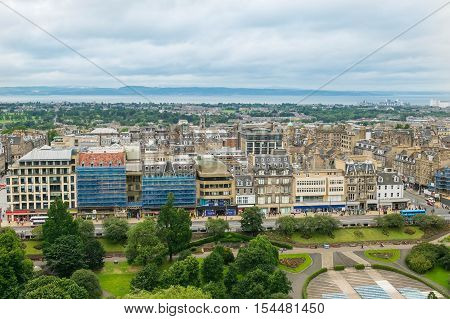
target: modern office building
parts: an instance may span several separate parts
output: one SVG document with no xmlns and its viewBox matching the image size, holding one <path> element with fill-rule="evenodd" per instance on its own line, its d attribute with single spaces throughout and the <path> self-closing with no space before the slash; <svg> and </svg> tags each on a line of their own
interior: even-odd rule
<svg viewBox="0 0 450 319">
<path fill-rule="evenodd" d="M 269 155 L 275 149 L 281 149 L 283 146 L 283 134 L 281 130 L 266 128 L 248 128 L 238 133 L 238 137 L 240 149 L 246 153 L 244 154 L 264 154 Z"/>
<path fill-rule="evenodd" d="M 337 169 L 319 169 L 321 170 L 301 171 L 294 175 L 294 190 L 295 195 L 294 212 L 301 212 L 310 211 L 314 212 L 327 211 L 335 211 L 345 209 L 345 191 L 344 182 L 345 184 L 344 171 Z"/>
<path fill-rule="evenodd" d="M 447 166 L 442 169 L 437 171 L 435 174 L 435 188 L 436 192 L 446 196 L 450 195 L 450 167 Z"/>
<path fill-rule="evenodd" d="M 68 207 L 72 209 L 76 208 L 77 195 L 76 188 L 76 179 L 75 166 L 76 156 L 72 150 L 68 149 L 56 149 L 49 146 L 41 146 L 43 147 L 34 149 L 22 157 L 11 166 L 6 179 L 7 201 L 9 208 L 6 213 L 9 220 L 29 220 L 30 217 L 38 215 L 46 214 L 51 203 L 57 198 L 62 198 L 63 201 L 68 203 Z"/>
<path fill-rule="evenodd" d="M 236 215 L 237 211 L 235 203 L 235 181 L 232 175 L 228 172 L 225 164 L 220 161 L 210 158 L 198 160 L 197 165 L 197 214 L 200 216 L 224 216 Z"/>
</svg>

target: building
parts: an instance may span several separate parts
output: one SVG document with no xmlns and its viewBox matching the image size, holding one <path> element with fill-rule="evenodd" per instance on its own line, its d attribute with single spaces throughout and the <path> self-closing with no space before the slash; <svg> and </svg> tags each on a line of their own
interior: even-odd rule
<svg viewBox="0 0 450 319">
<path fill-rule="evenodd" d="M 44 146 L 38 149 L 34 149 L 21 158 L 11 166 L 6 179 L 7 201 L 9 208 L 7 215 L 8 220 L 29 220 L 31 216 L 46 214 L 50 205 L 55 199 L 60 198 L 65 202 L 67 202 L 70 209 L 75 209 L 77 204 L 76 176 L 75 169 L 76 156 L 72 150 L 68 149 L 56 149 L 49 146 Z"/>
<path fill-rule="evenodd" d="M 390 169 L 384 169 L 384 171 L 377 173 L 377 192 L 378 210 L 386 212 L 388 210 L 398 210 L 406 208 L 409 200 L 404 198 L 404 185 L 399 175 Z"/>
<path fill-rule="evenodd" d="M 302 171 L 294 175 L 294 188 L 293 190 L 295 195 L 294 212 L 314 211 L 333 211 L 345 209 L 345 191 L 344 182 L 345 184 L 344 171 L 337 169 L 320 169 L 322 170 Z"/>
<path fill-rule="evenodd" d="M 447 166 L 442 169 L 437 171 L 435 174 L 435 188 L 436 192 L 441 194 L 445 196 L 449 196 L 450 194 L 450 167 Z"/>
<path fill-rule="evenodd" d="M 256 198 L 254 190 L 254 180 L 252 175 L 235 175 L 236 191 L 236 202 L 239 212 L 242 212 L 245 208 L 254 206 L 256 203 Z"/>
<path fill-rule="evenodd" d="M 96 147 L 100 146 L 100 137 L 97 135 L 80 135 L 70 134 L 72 135 L 56 136 L 51 143 L 51 147 L 64 148 L 83 148 Z"/>
<path fill-rule="evenodd" d="M 217 160 L 209 158 L 205 158 L 197 161 L 197 214 L 200 216 L 224 216 L 236 215 L 237 211 L 235 203 L 236 194 L 235 193 L 235 181 L 232 175 L 228 172 L 225 164 Z"/>
<path fill-rule="evenodd" d="M 256 205 L 261 208 L 261 212 L 271 215 L 274 214 L 291 214 L 293 205 L 292 190 L 292 174 L 293 170 L 290 157 L 285 149 L 275 149 L 269 154 L 256 154 L 249 157 L 250 166 L 254 177 L 256 196 Z"/>
<path fill-rule="evenodd" d="M 174 156 L 171 160 L 163 161 L 145 161 L 144 165 L 142 181 L 142 206 L 145 214 L 154 214 L 159 212 L 162 206 L 166 204 L 168 196 L 171 192 L 174 196 L 174 206 L 191 210 L 194 210 L 196 205 L 196 173 L 194 160 L 187 156 Z"/>
<path fill-rule="evenodd" d="M 125 146 L 126 160 L 126 176 L 127 198 L 127 205 L 128 217 L 139 217 L 141 213 L 142 205 L 142 175 L 143 177 L 140 146 L 137 142 L 136 144 L 127 145 Z"/>
<path fill-rule="evenodd" d="M 281 130 L 274 130 L 267 128 L 249 128 L 242 131 L 238 133 L 239 148 L 247 154 L 271 154 L 272 150 L 282 148 L 283 134 Z"/>
<path fill-rule="evenodd" d="M 127 201 L 126 166 L 125 165 L 125 150 L 121 147 L 101 147 L 99 148 L 93 148 L 79 153 L 79 161 L 76 168 L 77 180 L 77 196 L 78 210 L 81 214 L 98 218 L 103 218 L 110 215 L 121 216 L 126 215 Z"/>
<path fill-rule="evenodd" d="M 377 210 L 377 194 L 376 183 L 377 183 L 375 166 L 371 161 L 357 162 L 349 161 L 345 163 L 345 172 L 346 204 L 347 208 L 354 210 Z"/>
</svg>

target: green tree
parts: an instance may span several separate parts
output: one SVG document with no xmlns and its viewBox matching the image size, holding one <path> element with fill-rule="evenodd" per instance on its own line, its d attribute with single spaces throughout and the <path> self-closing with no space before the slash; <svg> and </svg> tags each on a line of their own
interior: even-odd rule
<svg viewBox="0 0 450 319">
<path fill-rule="evenodd" d="M 105 220 L 103 224 L 104 231 L 104 235 L 107 240 L 113 243 L 119 243 L 124 244 L 127 239 L 127 233 L 129 229 L 129 226 L 126 220 L 114 217 L 110 217 Z"/>
<path fill-rule="evenodd" d="M 166 203 L 162 208 L 157 220 L 158 231 L 159 235 L 168 247 L 169 259 L 172 260 L 173 254 L 183 249 L 190 241 L 192 236 L 190 215 L 186 210 L 177 208 L 174 207 L 174 195 L 170 192 Z"/>
<path fill-rule="evenodd" d="M 241 215 L 241 227 L 242 231 L 252 233 L 250 234 L 255 235 L 262 231 L 263 231 L 263 214 L 261 214 L 260 210 L 258 207 L 254 206 L 254 207 L 245 208 Z"/>
<path fill-rule="evenodd" d="M 75 223 L 77 226 L 78 232 L 82 238 L 84 241 L 84 239 L 93 238 L 94 236 L 95 227 L 92 221 L 93 220 L 85 220 L 80 218 L 76 218 L 78 219 L 75 219 Z"/>
<path fill-rule="evenodd" d="M 44 239 L 43 236 L 43 226 L 41 225 L 38 226 L 33 228 L 31 232 L 34 240 L 38 241 L 42 241 Z"/>
<path fill-rule="evenodd" d="M 242 273 L 246 273 L 257 268 L 259 268 L 268 271 L 272 271 L 279 264 L 278 257 L 278 249 L 270 243 L 270 241 L 264 236 L 260 235 L 250 241 L 248 247 L 240 249 L 236 258 L 235 262 L 238 268 Z"/>
<path fill-rule="evenodd" d="M 47 214 L 48 218 L 43 225 L 43 237 L 46 245 L 54 243 L 59 237 L 67 235 L 78 235 L 78 229 L 68 209 L 68 204 L 64 202 L 59 198 L 51 204 Z"/>
<path fill-rule="evenodd" d="M 287 236 L 291 236 L 297 229 L 297 219 L 296 219 L 292 216 L 281 216 L 283 217 L 279 217 L 276 221 L 276 226 L 279 231 L 283 234 Z"/>
<path fill-rule="evenodd" d="M 215 253 L 217 253 L 222 256 L 224 264 L 224 265 L 228 265 L 233 262 L 234 262 L 235 259 L 233 254 L 230 248 L 222 246 L 223 245 L 216 245 L 213 251 Z"/>
<path fill-rule="evenodd" d="M 102 268 L 104 264 L 105 251 L 101 243 L 94 238 L 88 238 L 83 241 L 84 251 L 84 260 L 87 267 L 92 270 L 98 270 Z"/>
<path fill-rule="evenodd" d="M 269 274 L 261 269 L 256 269 L 246 274 L 237 284 L 233 286 L 232 290 L 232 294 L 233 298 L 240 299 L 265 299 L 269 298 L 270 294 L 269 285 Z"/>
<path fill-rule="evenodd" d="M 225 274 L 224 279 L 224 284 L 228 292 L 229 291 L 230 292 L 235 284 L 237 284 L 238 280 L 238 270 L 234 263 L 230 265 L 230 266 Z"/>
<path fill-rule="evenodd" d="M 223 282 L 221 281 L 219 282 L 210 282 L 203 286 L 202 288 L 203 290 L 211 295 L 213 299 L 225 299 L 228 297 L 227 294 L 227 290 Z"/>
<path fill-rule="evenodd" d="M 443 229 L 446 225 L 447 224 L 444 218 L 434 215 L 429 215 L 421 214 L 413 217 L 413 222 L 421 229 L 425 231 L 434 230 L 439 230 Z"/>
<path fill-rule="evenodd" d="M 197 259 L 191 256 L 190 256 L 185 259 L 181 261 L 177 261 L 168 269 L 164 271 L 161 276 L 161 286 L 166 288 L 172 286 L 200 286 L 200 276 L 199 263 Z"/>
<path fill-rule="evenodd" d="M 140 271 L 137 274 L 131 281 L 131 287 L 136 290 L 142 290 L 151 291 L 158 287 L 160 283 L 160 271 L 158 266 L 154 263 L 149 263 Z"/>
<path fill-rule="evenodd" d="M 20 239 L 14 230 L 10 228 L 1 228 L 0 231 L 0 299 L 14 298 L 18 298 L 20 292 L 26 282 L 32 277 L 33 267 L 31 260 L 26 257 Z"/>
<path fill-rule="evenodd" d="M 419 254 L 413 254 L 406 259 L 407 266 L 412 270 L 418 273 L 422 274 L 433 268 L 433 264 L 431 260 L 427 259 L 425 255 Z"/>
<path fill-rule="evenodd" d="M 83 288 L 87 291 L 89 298 L 94 299 L 100 298 L 102 294 L 102 290 L 98 278 L 95 273 L 90 270 L 82 269 L 78 269 L 71 275 L 70 279 L 74 281 L 77 285 Z"/>
<path fill-rule="evenodd" d="M 215 219 L 211 218 L 208 218 L 205 225 L 208 233 L 217 238 L 219 238 L 223 237 L 225 233 L 229 228 L 229 224 L 228 222 L 224 220 L 219 218 Z"/>
<path fill-rule="evenodd" d="M 174 286 L 164 289 L 158 289 L 151 292 L 142 291 L 133 294 L 129 294 L 124 297 L 127 299 L 211 299 L 211 295 L 199 288 L 190 286 L 186 287 L 178 286 Z"/>
<path fill-rule="evenodd" d="M 80 237 L 72 235 L 58 237 L 53 244 L 45 247 L 43 251 L 46 263 L 50 270 L 59 276 L 68 277 L 76 270 L 86 267 L 83 242 L 81 241 Z"/>
<path fill-rule="evenodd" d="M 403 228 L 405 224 L 405 220 L 403 216 L 399 214 L 395 213 L 394 214 L 390 214 L 382 216 L 376 217 L 375 220 L 377 224 L 377 226 L 383 228 L 383 229 L 394 228 Z"/>
<path fill-rule="evenodd" d="M 333 232 L 338 229 L 339 225 L 340 225 L 338 220 L 330 216 L 325 216 L 315 215 L 313 218 L 314 231 L 319 234 L 322 234 L 327 235 L 331 237 L 333 236 Z"/>
<path fill-rule="evenodd" d="M 271 294 L 275 294 L 280 293 L 287 295 L 288 293 L 292 291 L 292 285 L 290 281 L 287 277 L 285 273 L 279 269 L 276 269 L 269 277 L 269 290 Z"/>
<path fill-rule="evenodd" d="M 219 253 L 213 252 L 205 258 L 201 266 L 201 272 L 202 278 L 204 283 L 207 283 L 211 281 L 216 282 L 222 281 L 223 277 L 224 263 L 222 256 Z"/>
<path fill-rule="evenodd" d="M 65 278 L 61 279 L 53 276 L 40 276 L 36 278 L 31 280 L 27 283 L 23 292 L 22 293 L 23 298 L 28 299 L 86 299 L 89 297 L 88 293 L 85 288 L 78 286 L 73 280 Z"/>
<path fill-rule="evenodd" d="M 58 132 L 56 130 L 52 129 L 47 132 L 47 139 L 49 144 L 50 146 L 50 144 L 54 139 L 54 138 L 58 136 Z"/>
<path fill-rule="evenodd" d="M 147 219 L 133 226 L 128 233 L 128 240 L 126 248 L 126 256 L 129 263 L 141 265 L 145 265 L 150 262 L 160 261 L 167 252 L 167 248 L 158 235 L 155 221 Z"/>
</svg>

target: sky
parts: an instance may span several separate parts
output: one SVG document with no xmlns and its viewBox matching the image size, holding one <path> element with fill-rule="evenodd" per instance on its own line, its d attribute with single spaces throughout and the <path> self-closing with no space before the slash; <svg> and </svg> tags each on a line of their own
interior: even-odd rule
<svg viewBox="0 0 450 319">
<path fill-rule="evenodd" d="M 1 0 L 129 85 L 140 85 L 154 87 L 183 87 L 190 86 L 223 87 L 315 89 L 446 2 L 431 0 L 388 1 L 384 0 L 287 1 L 283 0 L 210 0 L 206 1 L 138 0 Z M 326 87 L 330 90 L 371 90 L 450 91 L 450 4 L 442 10 Z M 39 86 L 118 87 L 122 85 L 5 7 L 0 2 L 0 86 Z"/>
</svg>

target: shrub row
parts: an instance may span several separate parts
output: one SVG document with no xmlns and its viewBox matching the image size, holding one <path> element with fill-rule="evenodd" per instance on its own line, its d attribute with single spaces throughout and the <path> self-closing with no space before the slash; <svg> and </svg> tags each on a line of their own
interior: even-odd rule
<svg viewBox="0 0 450 319">
<path fill-rule="evenodd" d="M 198 247 L 205 244 L 214 242 L 218 241 L 223 243 L 224 242 L 247 242 L 253 239 L 254 237 L 239 233 L 226 233 L 223 237 L 219 238 L 212 236 L 206 237 L 189 243 L 186 248 Z M 282 248 L 291 249 L 294 247 L 287 243 L 277 241 L 273 240 L 270 240 L 271 244 L 277 247 Z"/>
<path fill-rule="evenodd" d="M 395 272 L 421 282 L 431 288 L 435 290 L 440 292 L 445 298 L 449 299 L 450 295 L 442 289 L 436 287 L 420 277 L 414 275 L 408 272 L 404 271 L 400 269 L 385 265 L 379 264 L 372 264 L 372 268 L 374 269 L 378 269 L 390 271 Z"/>
<path fill-rule="evenodd" d="M 345 269 L 345 265 L 335 265 L 334 268 L 335 271 L 341 271 Z"/>
<path fill-rule="evenodd" d="M 358 270 L 362 270 L 365 269 L 365 265 L 363 264 L 358 264 L 354 265 L 354 268 Z"/>
<path fill-rule="evenodd" d="M 319 275 L 323 273 L 327 272 L 327 268 L 322 268 L 317 271 L 313 273 L 309 276 L 306 279 L 302 288 L 302 297 L 303 299 L 307 299 L 308 297 L 307 290 L 308 284 L 309 286 L 310 281 Z"/>
</svg>

